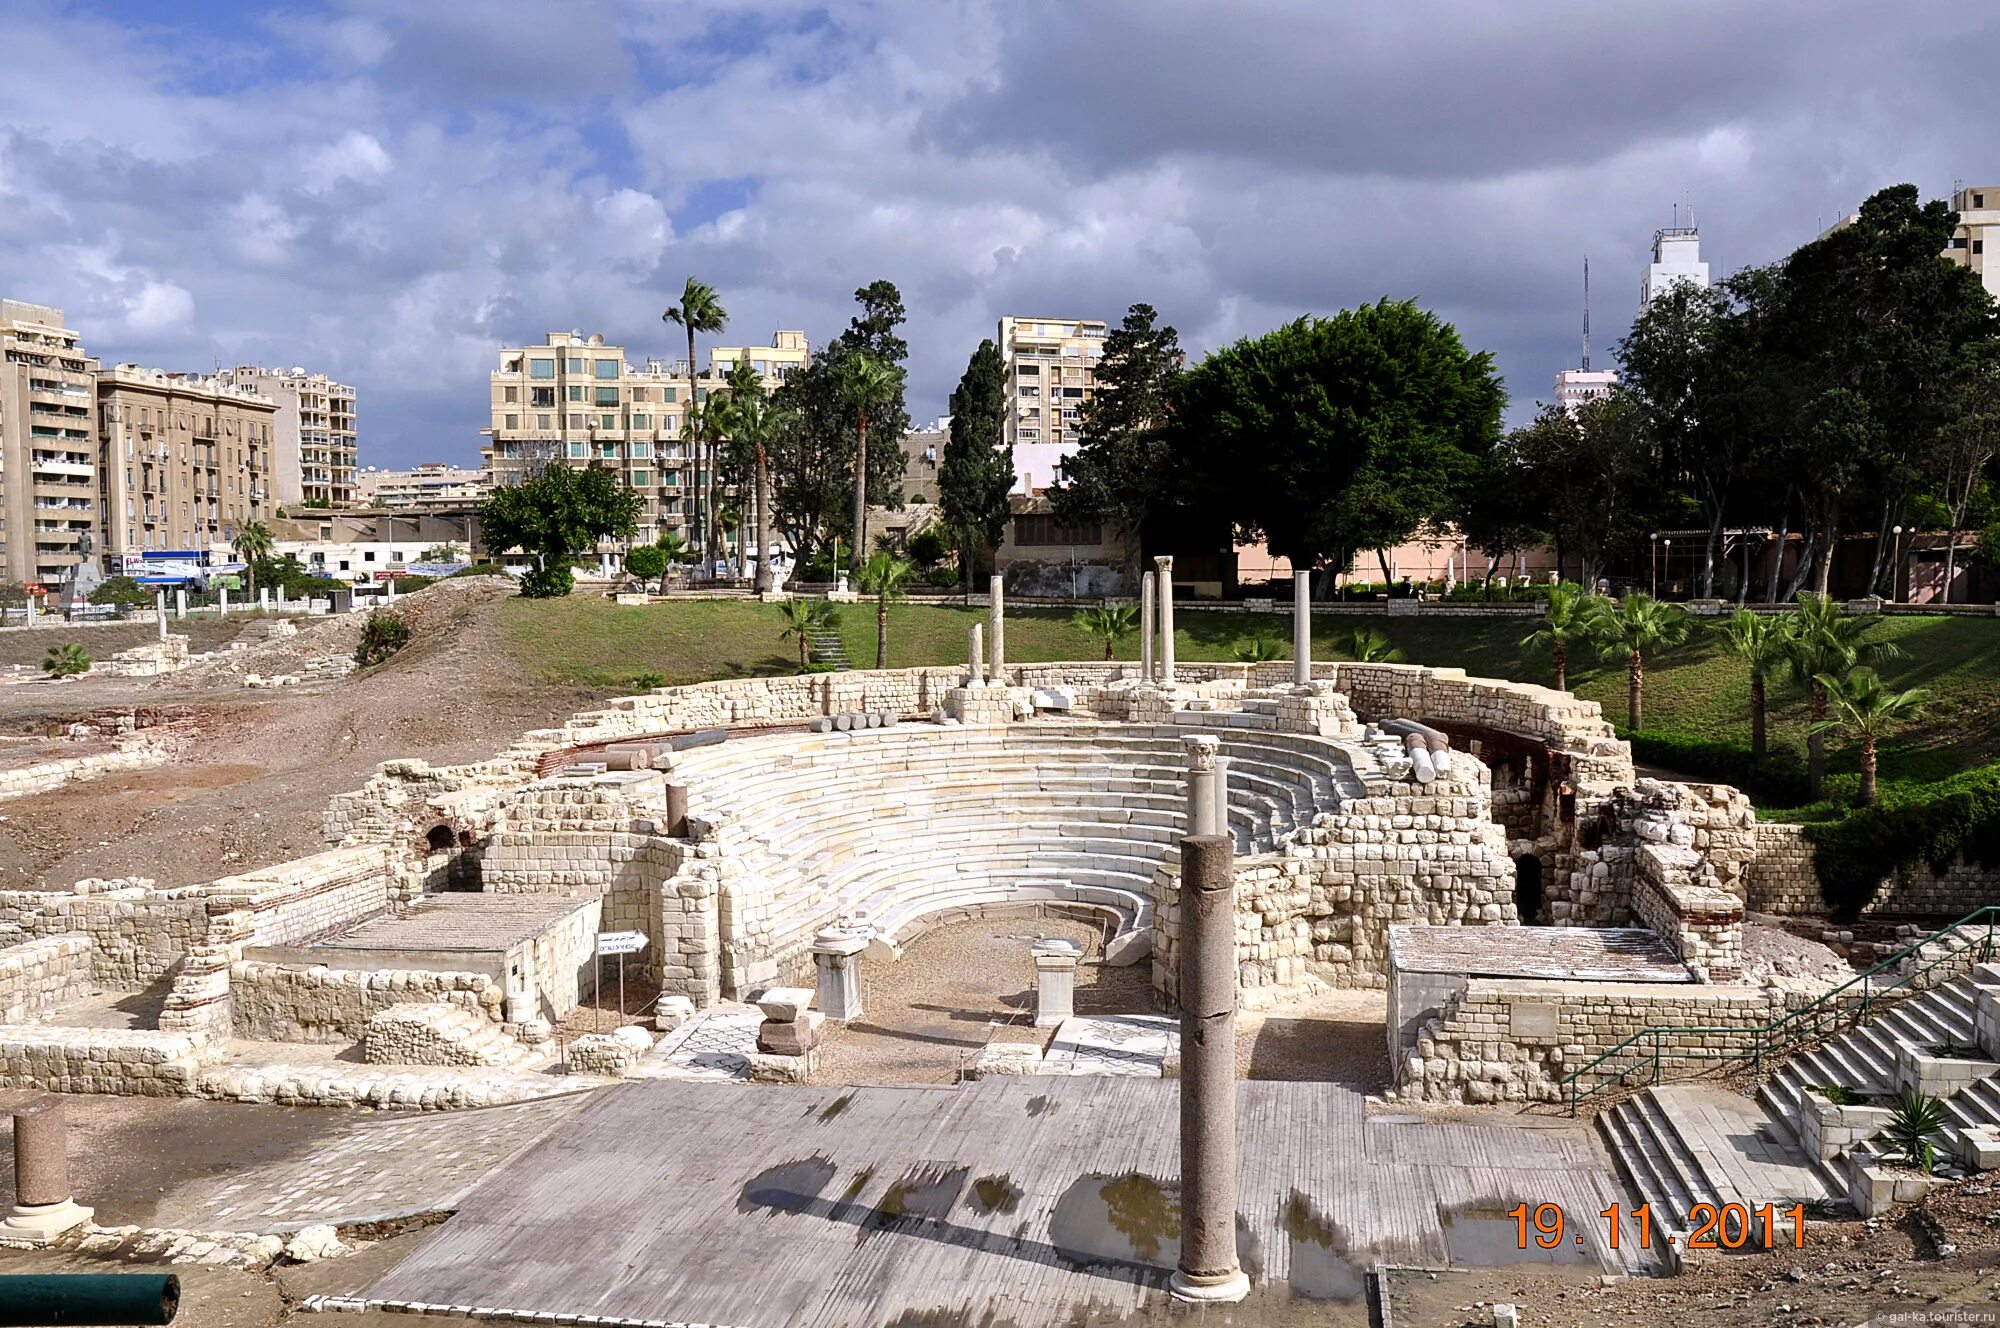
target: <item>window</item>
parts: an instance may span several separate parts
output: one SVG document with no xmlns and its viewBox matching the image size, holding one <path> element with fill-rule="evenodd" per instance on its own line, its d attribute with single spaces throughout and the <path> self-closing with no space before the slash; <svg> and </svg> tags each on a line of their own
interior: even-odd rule
<svg viewBox="0 0 2000 1328">
<path fill-rule="evenodd" d="M 568 422 L 568 427 L 572 429 L 581 429 L 585 427 L 585 415 L 578 413 L 573 413 L 567 416 Z"/>
<path fill-rule="evenodd" d="M 673 415 L 667 415 L 662 418 L 660 427 L 670 432 L 678 429 L 678 417 Z"/>
<path fill-rule="evenodd" d="M 574 442 L 569 445 L 569 457 L 576 459 L 584 459 L 587 455 L 587 445 L 580 442 Z"/>
<path fill-rule="evenodd" d="M 1083 387 L 1065 387 L 1063 390 L 1063 397 L 1067 399 L 1076 399 L 1081 398 L 1085 395 Z"/>
<path fill-rule="evenodd" d="M 585 359 L 578 357 L 572 357 L 567 360 L 567 372 L 574 374 L 582 374 L 587 372 Z"/>
<path fill-rule="evenodd" d="M 586 400 L 585 389 L 582 385 L 570 385 L 567 389 L 567 401 L 574 403 L 581 403 Z"/>
<path fill-rule="evenodd" d="M 1967 238 L 1962 236 L 1952 238 L 1949 242 L 1949 247 L 1953 249 L 1963 249 L 1967 247 Z"/>
<path fill-rule="evenodd" d="M 650 415 L 636 414 L 631 417 L 631 427 L 636 430 L 650 430 L 652 426 Z"/>
<path fill-rule="evenodd" d="M 705 403 L 709 395 L 709 389 L 705 388 L 697 388 L 695 394 L 695 403 L 700 404 Z"/>
<path fill-rule="evenodd" d="M 1984 205 L 1983 194 L 1976 193 L 1972 195 L 1972 206 L 1975 208 L 1983 209 Z"/>
<path fill-rule="evenodd" d="M 1019 388 L 1019 395 L 1023 398 L 1039 398 L 1039 386 L 1025 385 Z"/>
<path fill-rule="evenodd" d="M 1039 365 L 1022 364 L 1017 366 L 1017 377 L 1039 377 Z"/>
<path fill-rule="evenodd" d="M 530 367 L 530 378 L 535 379 L 553 379 L 555 375 L 555 361 L 551 359 L 539 359 L 531 358 L 529 363 Z"/>
<path fill-rule="evenodd" d="M 630 446 L 630 455 L 635 458 L 647 458 L 650 454 L 650 443 L 634 441 Z"/>
<path fill-rule="evenodd" d="M 601 406 L 615 406 L 619 404 L 619 390 L 616 386 L 608 387 L 599 386 L 594 390 L 594 404 Z"/>
<path fill-rule="evenodd" d="M 1019 430 L 1019 436 L 1022 441 L 1038 441 L 1040 437 L 1040 432 L 1039 428 L 1023 428 Z"/>
<path fill-rule="evenodd" d="M 1983 240 L 1973 240 L 1971 246 L 1972 253 L 1977 254 L 1983 254 Z"/>
<path fill-rule="evenodd" d="M 662 389 L 663 394 L 662 399 L 664 403 L 673 404 L 677 402 L 677 388 L 669 386 Z"/>
<path fill-rule="evenodd" d="M 618 417 L 614 414 L 604 414 L 599 417 L 601 423 L 601 427 L 606 430 L 615 430 L 618 426 Z"/>
<path fill-rule="evenodd" d="M 376 552 L 372 551 L 365 551 L 363 555 L 363 561 L 370 563 L 376 561 Z M 859 486 L 857 481 L 857 488 Z"/>
<path fill-rule="evenodd" d="M 503 389 L 504 394 L 503 398 L 505 403 L 516 403 L 518 400 L 518 387 L 508 386 Z"/>
<path fill-rule="evenodd" d="M 1073 527 L 1060 526 L 1053 514 L 1023 514 L 1012 517 L 1012 539 L 1017 546 L 1064 546 L 1097 545 L 1101 543 L 1102 530 L 1100 523 L 1092 522 Z"/>
<path fill-rule="evenodd" d="M 594 362 L 594 376 L 598 379 L 617 379 L 620 375 L 620 362 L 615 359 L 599 359 Z"/>
<path fill-rule="evenodd" d="M 549 430 L 553 428 L 552 421 L 553 417 L 548 414 L 538 414 L 536 417 L 536 428 L 540 430 Z"/>
<path fill-rule="evenodd" d="M 551 387 L 538 387 L 531 389 L 531 405 L 542 408 L 554 407 L 555 402 L 555 390 Z"/>
<path fill-rule="evenodd" d="M 650 487 L 651 477 L 648 471 L 641 470 L 632 472 L 632 487 L 641 488 Z"/>
<path fill-rule="evenodd" d="M 505 421 L 505 428 L 512 430 L 518 428 L 518 422 L 519 416 L 515 414 L 508 414 L 504 417 Z"/>
<path fill-rule="evenodd" d="M 676 488 L 680 487 L 680 474 L 677 470 L 662 473 L 662 483 L 664 487 Z"/>
</svg>

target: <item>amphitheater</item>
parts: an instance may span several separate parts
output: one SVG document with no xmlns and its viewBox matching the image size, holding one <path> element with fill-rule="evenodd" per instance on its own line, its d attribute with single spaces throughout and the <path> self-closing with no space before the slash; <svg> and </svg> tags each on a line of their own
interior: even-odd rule
<svg viewBox="0 0 2000 1328">
<path fill-rule="evenodd" d="M 323 853 L 180 890 L 123 879 L 0 894 L 0 1086 L 434 1110 L 511 1102 L 660 1073 L 697 1027 L 738 1038 L 747 1078 L 809 1080 L 825 1020 L 842 1018 L 856 967 L 894 964 L 916 936 L 938 923 L 1004 912 L 1081 919 L 1101 932 L 1103 963 L 1146 966 L 1157 1015 L 1173 1012 L 1179 837 L 1188 832 L 1190 752 L 1220 758 L 1238 884 L 1237 963 L 1246 1005 L 1342 986 L 1383 989 L 1394 1095 L 1409 1103 L 1556 1105 L 1650 1082 L 1598 1123 L 1635 1187 L 1684 1212 L 1691 1198 L 1753 1188 L 1704 1164 L 1676 1117 L 1669 1062 L 1762 1055 L 1768 1031 L 1817 995 L 1763 982 L 1745 966 L 1744 913 L 1813 913 L 1809 852 L 1792 828 L 1761 825 L 1736 789 L 1644 779 L 1595 704 L 1536 686 L 1400 664 L 1008 664 L 975 652 L 966 666 L 719 681 L 625 697 L 465 766 L 395 759 L 325 809 Z M 1842 1074 L 1873 1093 L 1988 1062 L 1932 1054 L 1942 1045 L 2000 1050 L 2000 975 L 1968 930 L 1946 929 L 1903 958 L 1902 1030 L 1856 1050 L 1854 1063 L 1793 1072 L 1737 1104 L 1798 1154 L 1778 1183 L 1875 1206 L 1896 1193 L 1859 1120 L 1828 1122 L 1803 1084 Z M 661 1042 L 632 1030 L 560 1040 L 554 1031 L 591 996 L 599 935 L 638 933 L 632 971 L 658 984 Z M 2000 1161 L 1992 1065 L 1954 1094 L 1952 1151 L 1969 1166 Z M 1934 909 L 1991 895 L 1991 880 L 1957 868 L 1927 882 Z M 1050 1054 L 986 1067 L 1009 1073 L 1089 1073 Z"/>
</svg>

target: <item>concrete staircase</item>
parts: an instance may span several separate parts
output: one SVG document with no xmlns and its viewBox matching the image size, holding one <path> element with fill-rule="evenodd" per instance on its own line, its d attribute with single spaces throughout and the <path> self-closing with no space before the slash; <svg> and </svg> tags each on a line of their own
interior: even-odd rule
<svg viewBox="0 0 2000 1328">
<path fill-rule="evenodd" d="M 832 631 L 815 631 L 810 633 L 808 638 L 809 656 L 812 662 L 831 665 L 836 671 L 847 671 L 853 668 L 845 652 L 843 643 L 839 635 Z"/>
<path fill-rule="evenodd" d="M 363 1033 L 364 1060 L 372 1064 L 408 1064 L 474 1066 L 523 1070 L 539 1069 L 548 1062 L 548 1054 L 531 1049 L 479 1014 L 455 1004 L 413 1003 L 389 1007 L 370 1019 Z"/>
</svg>

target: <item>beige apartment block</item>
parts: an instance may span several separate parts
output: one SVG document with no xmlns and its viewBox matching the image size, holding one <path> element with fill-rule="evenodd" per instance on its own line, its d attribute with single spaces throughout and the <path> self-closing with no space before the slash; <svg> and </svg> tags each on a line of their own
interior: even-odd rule
<svg viewBox="0 0 2000 1328">
<path fill-rule="evenodd" d="M 356 502 L 362 507 L 398 510 L 439 503 L 479 502 L 487 496 L 491 488 L 490 477 L 485 469 L 470 469 L 439 462 L 428 462 L 409 469 L 390 469 L 364 468 L 358 472 L 356 482 Z"/>
<path fill-rule="evenodd" d="M 1018 484 L 1025 493 L 1054 483 L 1061 462 L 1077 448 L 1081 406 L 1095 393 L 1095 373 L 1108 329 L 1103 321 L 1009 316 L 1000 319 L 998 345 L 1006 365 L 1006 382 L 1010 405 L 1006 423 L 1007 441 L 1013 447 Z"/>
<path fill-rule="evenodd" d="M 271 399 L 277 405 L 273 465 L 269 483 L 278 506 L 346 507 L 356 502 L 357 446 L 354 388 L 300 367 L 280 369 L 240 365 L 227 373 L 232 381 Z"/>
<path fill-rule="evenodd" d="M 62 309 L 0 298 L 0 348 L 4 348 L 4 364 L 0 364 L 0 581 L 55 586 L 97 540 L 99 505 L 94 399 L 98 362 L 79 345 L 77 334 L 65 327 Z"/>
<path fill-rule="evenodd" d="M 246 523 L 270 518 L 274 506 L 269 489 L 278 403 L 223 373 L 209 376 L 168 372 L 127 364 L 102 372 L 97 381 L 107 570 L 116 573 L 120 556 L 154 550 L 226 550 Z"/>
<path fill-rule="evenodd" d="M 1988 242 L 2000 240 L 2000 185 L 1990 186 L 1972 186 L 1959 189 L 1953 194 L 1953 206 L 1959 215 L 1959 223 L 1945 251 L 1945 257 L 1979 274 L 1983 285 L 1990 294 L 2000 297 L 2000 268 L 1988 272 L 1985 260 Z"/>
<path fill-rule="evenodd" d="M 491 483 L 503 486 L 538 465 L 556 461 L 578 467 L 597 465 L 611 469 L 643 498 L 637 538 L 648 542 L 665 530 L 686 531 L 692 519 L 693 461 L 682 435 L 690 405 L 701 406 L 737 363 L 747 361 L 762 375 L 766 390 L 774 390 L 809 360 L 810 348 L 803 332 L 780 331 L 769 347 L 712 347 L 708 371 L 692 377 L 687 361 L 648 357 L 642 365 L 629 362 L 623 347 L 606 344 L 601 334 L 550 331 L 542 344 L 503 348 L 490 379 L 490 423 L 482 453 Z"/>
</svg>

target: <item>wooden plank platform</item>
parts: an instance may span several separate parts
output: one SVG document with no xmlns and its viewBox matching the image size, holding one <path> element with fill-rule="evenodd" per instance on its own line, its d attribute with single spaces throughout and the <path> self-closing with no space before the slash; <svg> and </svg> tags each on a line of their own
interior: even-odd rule
<svg viewBox="0 0 2000 1328">
<path fill-rule="evenodd" d="M 1178 1083 L 1121 1077 L 990 1079 L 952 1088 L 783 1088 L 650 1080 L 611 1089 L 475 1190 L 439 1233 L 375 1285 L 350 1294 L 428 1304 L 739 1325 L 851 1325 L 980 1321 L 1001 1308 L 1010 1323 L 1063 1323 L 1075 1312 L 1122 1313 L 1159 1305 L 1176 1254 L 1177 1194 L 1159 1181 L 1177 1175 Z M 1373 1264 L 1514 1261 L 1509 1206 L 1562 1203 L 1589 1242 L 1559 1255 L 1619 1272 L 1640 1271 L 1639 1252 L 1600 1247 L 1598 1210 L 1629 1201 L 1587 1132 L 1365 1117 L 1359 1094 L 1336 1084 L 1254 1081 L 1240 1085 L 1241 1219 L 1245 1267 L 1257 1281 L 1308 1299 L 1353 1299 Z"/>
</svg>

